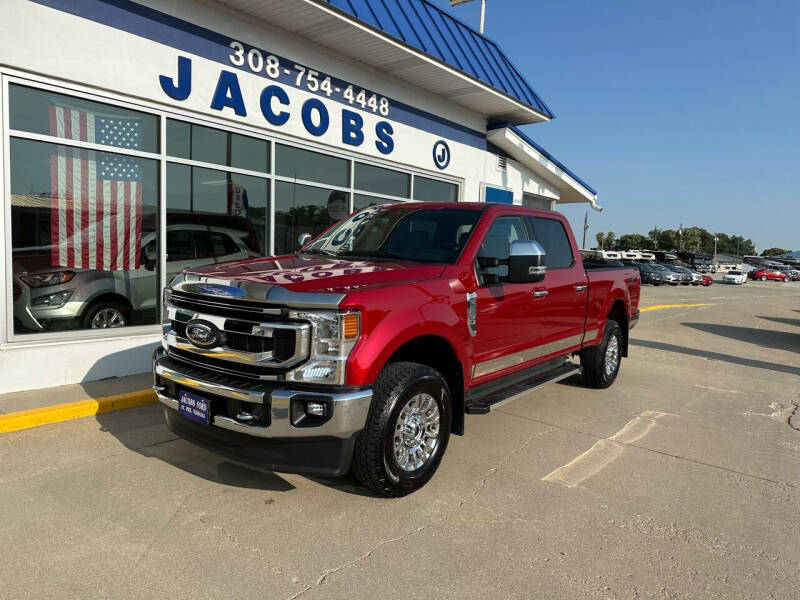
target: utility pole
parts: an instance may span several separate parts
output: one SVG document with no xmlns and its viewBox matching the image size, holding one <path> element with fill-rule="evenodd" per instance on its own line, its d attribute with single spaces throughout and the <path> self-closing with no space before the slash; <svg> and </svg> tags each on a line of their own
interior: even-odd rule
<svg viewBox="0 0 800 600">
<path fill-rule="evenodd" d="M 484 32 L 485 12 L 486 4 L 486 0 L 481 0 L 480 17 L 479 27 L 479 31 L 482 35 Z M 453 6 L 467 2 L 472 0 L 450 0 L 450 5 Z"/>
<path fill-rule="evenodd" d="M 683 235 L 682 226 L 682 222 L 679 226 L 678 235 L 679 233 L 679 251 L 682 251 L 682 233 Z"/>
<path fill-rule="evenodd" d="M 584 249 L 586 248 L 586 233 L 589 227 L 588 226 L 588 211 L 586 211 L 585 216 L 583 228 L 583 233 L 582 244 L 581 248 Z"/>
</svg>

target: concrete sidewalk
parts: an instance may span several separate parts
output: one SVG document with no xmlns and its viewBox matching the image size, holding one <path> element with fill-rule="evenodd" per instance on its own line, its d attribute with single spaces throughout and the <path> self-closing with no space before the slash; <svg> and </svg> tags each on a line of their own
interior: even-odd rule
<svg viewBox="0 0 800 600">
<path fill-rule="evenodd" d="M 150 404 L 156 401 L 152 388 L 152 376 L 149 372 L 125 377 L 116 377 L 90 382 L 0 395 L 0 433 L 34 427 L 117 410 Z"/>
</svg>

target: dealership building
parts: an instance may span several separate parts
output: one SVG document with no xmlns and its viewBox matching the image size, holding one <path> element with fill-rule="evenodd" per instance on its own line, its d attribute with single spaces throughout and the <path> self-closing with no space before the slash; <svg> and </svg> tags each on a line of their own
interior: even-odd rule
<svg viewBox="0 0 800 600">
<path fill-rule="evenodd" d="M 425 0 L 4 0 L 0 52 L 0 189 L 3 262 L 0 268 L 0 393 L 81 382 L 148 371 L 151 351 L 159 343 L 161 290 L 174 274 L 189 266 L 296 251 L 298 234 L 316 234 L 352 210 L 375 204 L 415 201 L 497 202 L 553 209 L 561 203 L 587 203 L 596 208 L 596 192 L 517 127 L 553 119 L 551 111 L 496 43 Z"/>
</svg>

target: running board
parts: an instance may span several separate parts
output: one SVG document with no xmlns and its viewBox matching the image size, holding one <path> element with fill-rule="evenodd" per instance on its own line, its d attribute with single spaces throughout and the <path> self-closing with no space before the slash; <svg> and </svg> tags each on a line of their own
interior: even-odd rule
<svg viewBox="0 0 800 600">
<path fill-rule="evenodd" d="M 488 414 L 492 408 L 496 408 L 514 400 L 532 390 L 561 380 L 581 372 L 581 366 L 567 362 L 558 367 L 511 384 L 507 387 L 493 391 L 475 398 L 467 398 L 465 409 L 466 414 Z"/>
</svg>

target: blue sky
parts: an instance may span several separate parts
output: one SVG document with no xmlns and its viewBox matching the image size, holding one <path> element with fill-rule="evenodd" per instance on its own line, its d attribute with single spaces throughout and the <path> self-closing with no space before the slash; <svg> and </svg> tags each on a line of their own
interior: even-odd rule
<svg viewBox="0 0 800 600">
<path fill-rule="evenodd" d="M 789 0 L 750 2 L 738 0 L 671 0 L 667 2 L 643 1 L 559 0 L 553 3 L 530 0 L 487 0 L 486 35 L 498 43 L 557 116 L 550 122 L 526 126 L 524 130 L 597 190 L 603 213 L 589 210 L 590 240 L 597 231 L 645 233 L 653 227 L 697 226 L 752 238 L 759 251 L 774 246 L 800 250 L 800 2 Z M 480 0 L 449 9 L 447 0 L 432 0 L 477 28 Z M 585 210 L 584 205 L 561 205 L 579 235 Z"/>
</svg>

